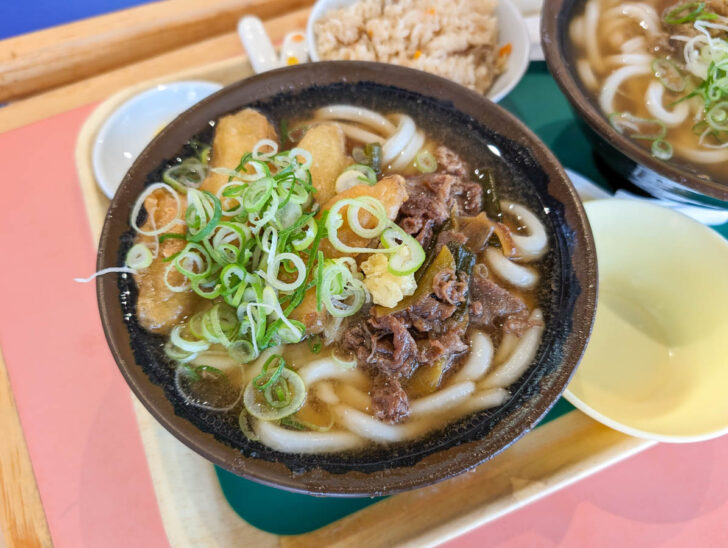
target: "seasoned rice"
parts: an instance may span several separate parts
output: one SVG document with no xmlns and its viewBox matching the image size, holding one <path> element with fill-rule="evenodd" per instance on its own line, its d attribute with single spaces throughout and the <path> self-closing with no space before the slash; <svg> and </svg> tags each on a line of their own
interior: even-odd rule
<svg viewBox="0 0 728 548">
<path fill-rule="evenodd" d="M 392 63 L 422 70 L 448 78 L 484 94 L 490 88 L 494 80 L 503 70 L 507 58 L 506 51 L 499 52 L 497 21 L 494 11 L 498 0 L 360 0 L 352 5 L 326 13 L 315 25 L 316 45 L 321 60 L 360 60 Z"/>
</svg>

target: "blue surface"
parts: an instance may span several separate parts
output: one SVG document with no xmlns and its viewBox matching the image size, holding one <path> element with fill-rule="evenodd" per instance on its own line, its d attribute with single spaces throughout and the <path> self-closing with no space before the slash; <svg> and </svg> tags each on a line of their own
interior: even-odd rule
<svg viewBox="0 0 728 548">
<path fill-rule="evenodd" d="M 26 33 L 118 10 L 151 2 L 149 0 L 5 0 L 0 0 L 0 40 Z"/>
</svg>

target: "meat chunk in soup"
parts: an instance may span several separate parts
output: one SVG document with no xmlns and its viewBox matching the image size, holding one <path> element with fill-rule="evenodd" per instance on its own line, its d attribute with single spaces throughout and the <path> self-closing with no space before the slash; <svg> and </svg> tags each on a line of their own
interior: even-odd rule
<svg viewBox="0 0 728 548">
<path fill-rule="evenodd" d="M 471 297 L 470 312 L 472 324 L 491 331 L 502 328 L 504 333 L 513 333 L 519 335 L 529 327 L 529 310 L 523 299 L 514 292 L 502 287 L 487 277 L 482 269 L 476 268 L 471 281 Z"/>
<path fill-rule="evenodd" d="M 407 177 L 407 192 L 410 198 L 402 205 L 399 223 L 402 228 L 417 239 L 423 247 L 428 247 L 432 240 L 435 230 L 442 226 L 453 214 L 470 216 L 478 214 L 482 207 L 482 188 L 476 183 L 463 180 L 459 176 L 448 173 L 439 172 L 431 174 Z M 452 168 L 457 172 L 461 170 Z"/>
</svg>

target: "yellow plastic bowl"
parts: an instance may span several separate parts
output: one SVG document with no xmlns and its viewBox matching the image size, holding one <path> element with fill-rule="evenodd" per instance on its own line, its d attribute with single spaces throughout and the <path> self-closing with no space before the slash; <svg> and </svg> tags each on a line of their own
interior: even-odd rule
<svg viewBox="0 0 728 548">
<path fill-rule="evenodd" d="M 642 202 L 609 199 L 590 202 L 585 205 L 595 238 L 599 272 L 599 297 L 593 332 L 581 364 L 565 393 L 567 400 L 593 418 L 613 428 L 634 436 L 669 442 L 690 442 L 708 439 L 728 433 L 728 242 L 706 227 L 679 213 Z"/>
</svg>

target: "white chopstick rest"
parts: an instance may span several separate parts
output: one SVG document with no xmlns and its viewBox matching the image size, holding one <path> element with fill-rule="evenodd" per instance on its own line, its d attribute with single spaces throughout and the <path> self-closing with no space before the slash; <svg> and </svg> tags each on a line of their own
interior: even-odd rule
<svg viewBox="0 0 728 548">
<path fill-rule="evenodd" d="M 299 31 L 294 31 L 287 34 L 284 38 L 281 50 L 281 66 L 288 66 L 307 62 L 309 58 L 308 51 L 308 46 L 303 32 Z"/>
<path fill-rule="evenodd" d="M 237 29 L 239 36 L 248 55 L 252 67 L 257 74 L 280 67 L 279 59 L 273 46 L 265 30 L 262 22 L 258 17 L 252 16 L 246 16 L 239 20 Z"/>
</svg>

